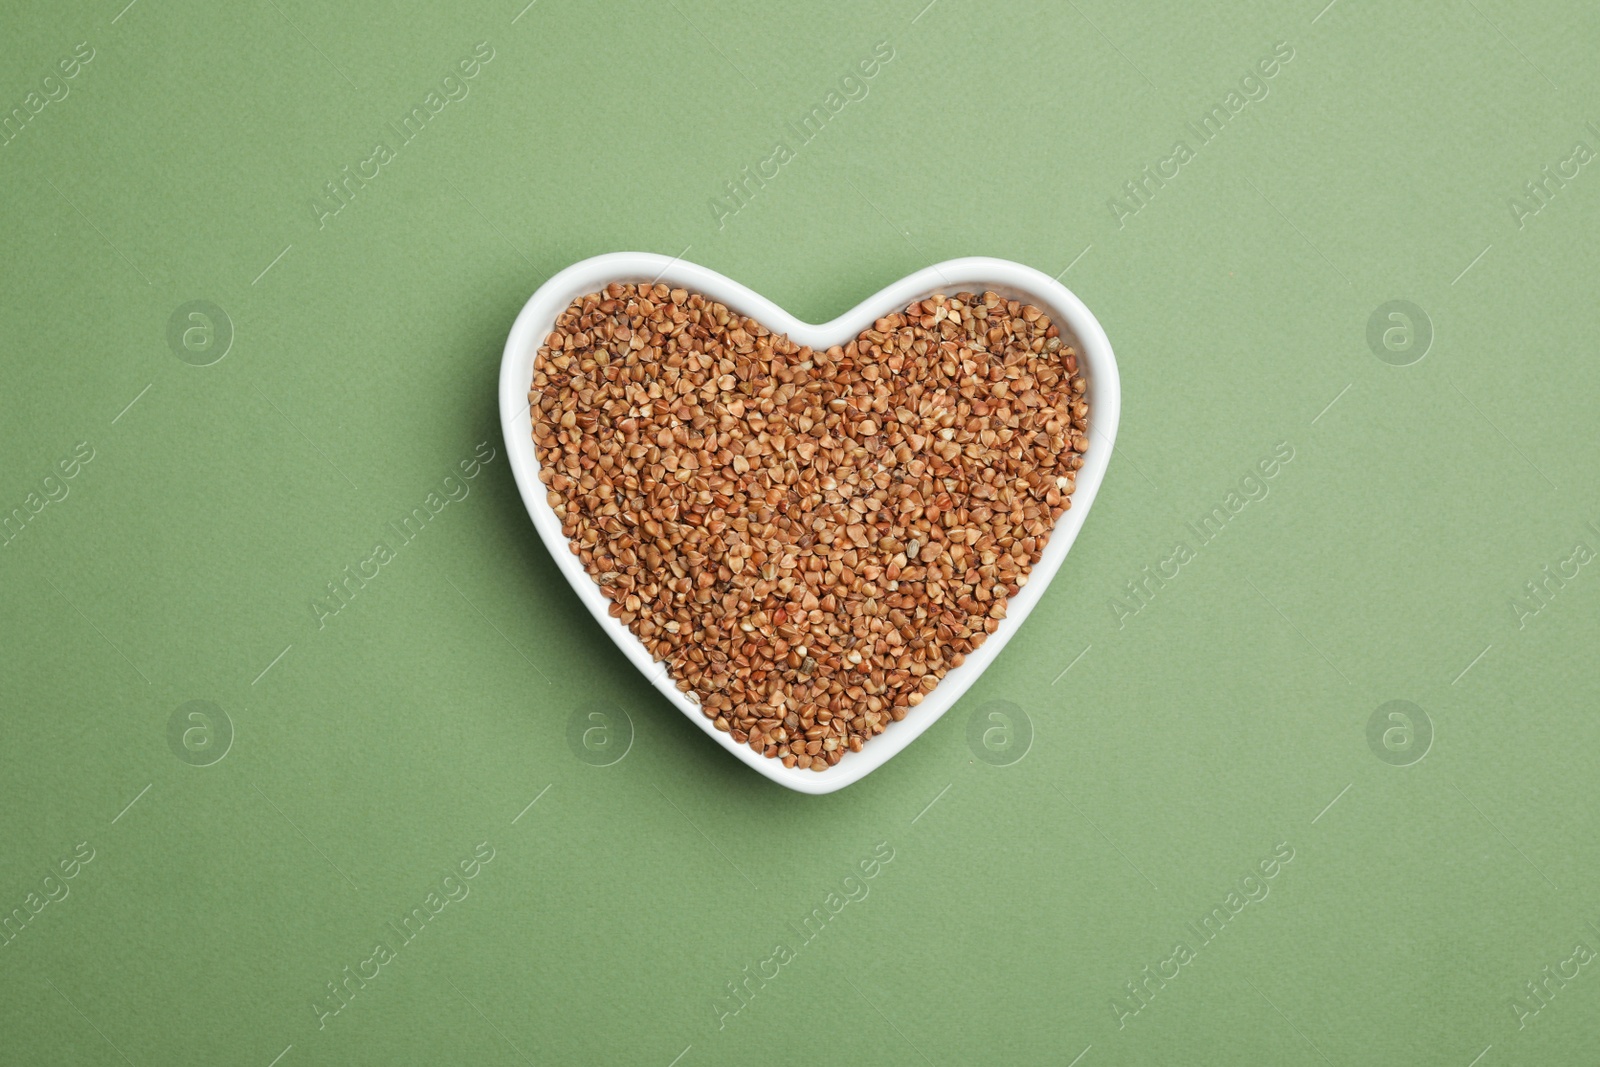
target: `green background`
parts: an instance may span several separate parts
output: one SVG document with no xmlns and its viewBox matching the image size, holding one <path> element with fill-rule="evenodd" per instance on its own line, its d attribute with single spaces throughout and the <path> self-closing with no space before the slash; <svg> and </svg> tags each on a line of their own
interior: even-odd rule
<svg viewBox="0 0 1600 1067">
<path fill-rule="evenodd" d="M 453 5 L 31 1 L 0 11 L 0 104 L 9 113 L 82 41 L 95 56 L 0 152 L 0 514 L 21 506 L 79 441 L 95 455 L 0 551 L 0 915 L 19 907 L 80 841 L 95 855 L 0 952 L 0 1061 L 10 1064 L 785 1063 L 1567 1064 L 1593 1061 L 1600 976 L 1590 964 L 1522 1019 L 1512 998 L 1600 935 L 1595 799 L 1598 567 L 1587 567 L 1519 615 L 1513 598 L 1599 538 L 1594 287 L 1600 175 L 1586 165 L 1520 225 L 1509 200 L 1596 138 L 1600 11 L 1579 3 L 977 3 L 961 0 L 783 5 L 476 0 Z M 724 754 L 637 676 L 565 585 L 525 515 L 500 444 L 495 382 L 505 331 L 533 288 L 575 259 L 624 248 L 683 254 L 818 322 L 930 261 L 985 253 L 1060 272 L 1113 338 L 1124 382 L 1122 435 L 1094 512 L 1047 596 L 990 671 L 916 745 L 858 785 L 821 799 L 785 792 Z M 336 616 L 319 625 L 311 604 L 485 440 L 496 458 Z M 322 228 L 309 203 L 485 40 L 494 58 Z M 719 221 L 711 203 L 883 40 L 895 56 L 740 212 Z M 322 1028 L 312 1003 L 483 842 L 495 859 Z M 1295 858 L 1124 1025 L 1112 1004 L 1280 844 Z M 213 301 L 234 333 L 225 359 L 195 367 L 168 344 L 168 319 L 189 300 Z M 1395 367 L 1368 346 L 1368 318 L 1391 299 L 1420 307 L 1433 337 L 1422 360 Z M 1187 530 L 1284 441 L 1295 457 L 1204 547 Z M 1294 55 L 1208 145 L 1188 130 L 1282 41 Z M 809 945 L 793 931 L 882 841 L 894 857 Z M 1182 138 L 1195 155 L 1130 218 L 1109 203 Z M 1181 541 L 1195 557 L 1121 625 L 1110 605 Z M 719 1027 L 716 1005 L 781 942 L 795 957 Z M 1369 745 L 1368 720 L 1389 700 L 1413 701 L 1411 744 Z M 212 747 L 169 742 L 169 726 L 189 700 L 214 702 Z M 617 763 L 568 741 L 571 723 L 599 705 Z"/>
</svg>

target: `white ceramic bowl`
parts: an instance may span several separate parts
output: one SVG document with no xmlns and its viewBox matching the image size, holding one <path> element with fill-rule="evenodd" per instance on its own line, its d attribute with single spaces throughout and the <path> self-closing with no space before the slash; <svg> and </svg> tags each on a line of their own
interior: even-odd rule
<svg viewBox="0 0 1600 1067">
<path fill-rule="evenodd" d="M 1041 272 L 1010 261 L 974 256 L 933 265 L 895 282 L 832 321 L 818 325 L 802 322 L 754 291 L 705 267 L 655 254 L 620 252 L 588 258 L 557 273 L 536 291 L 518 315 L 506 343 L 499 384 L 500 408 L 507 452 L 519 490 L 538 533 L 573 589 L 617 646 L 674 706 L 732 755 L 779 784 L 802 793 L 825 794 L 851 784 L 886 763 L 930 727 L 966 692 L 1022 625 L 1067 556 L 1106 473 L 1121 413 L 1119 376 L 1111 346 L 1099 322 L 1073 293 Z M 539 478 L 528 399 L 536 353 L 561 313 L 575 297 L 601 290 L 611 283 L 659 282 L 697 292 L 817 350 L 848 342 L 879 318 L 932 294 L 991 291 L 1043 307 L 1076 348 L 1090 403 L 1091 439 L 1069 508 L 1052 530 L 1044 553 L 993 634 L 944 678 L 907 717 L 823 772 L 785 767 L 780 760 L 767 758 L 716 729 L 623 623 L 608 614 L 609 602 L 571 551 Z"/>
</svg>

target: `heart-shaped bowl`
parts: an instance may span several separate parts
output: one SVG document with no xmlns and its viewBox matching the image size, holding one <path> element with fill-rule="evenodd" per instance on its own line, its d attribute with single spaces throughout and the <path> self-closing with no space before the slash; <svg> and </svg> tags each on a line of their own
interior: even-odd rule
<svg viewBox="0 0 1600 1067">
<path fill-rule="evenodd" d="M 825 794 L 850 785 L 889 761 L 948 711 L 1000 653 L 1025 620 L 1068 555 L 1107 470 L 1119 421 L 1120 383 L 1112 348 L 1098 320 L 1074 294 L 1044 273 L 1014 262 L 986 257 L 959 258 L 930 266 L 895 282 L 826 324 L 805 323 L 750 289 L 708 268 L 653 253 L 616 252 L 589 258 L 564 269 L 540 286 L 518 315 L 506 342 L 499 383 L 499 404 L 507 452 L 517 485 L 534 525 L 565 577 L 604 631 L 665 698 L 732 755 L 779 784 L 802 793 Z M 816 350 L 846 344 L 880 318 L 936 293 L 993 292 L 1043 308 L 1077 352 L 1089 402 L 1090 442 L 1068 509 L 1053 526 L 1043 553 L 992 635 L 946 675 L 919 705 L 864 746 L 823 771 L 786 767 L 719 731 L 624 623 L 608 614 L 609 602 L 570 547 L 540 479 L 528 398 L 536 356 L 559 316 L 575 298 L 602 290 L 612 283 L 660 283 L 698 293 Z"/>
</svg>

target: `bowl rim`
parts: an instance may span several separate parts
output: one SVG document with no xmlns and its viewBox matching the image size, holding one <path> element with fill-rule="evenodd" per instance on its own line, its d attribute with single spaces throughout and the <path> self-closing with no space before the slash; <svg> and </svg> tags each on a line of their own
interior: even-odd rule
<svg viewBox="0 0 1600 1067">
<path fill-rule="evenodd" d="M 1063 564 L 1090 510 L 1109 466 L 1120 418 L 1120 379 L 1110 340 L 1089 308 L 1059 281 L 1023 264 L 990 257 L 965 257 L 933 264 L 895 281 L 826 323 L 805 323 L 755 291 L 715 271 L 677 257 L 643 252 L 612 252 L 584 259 L 558 272 L 537 288 L 518 314 L 506 339 L 498 386 L 502 430 L 513 475 L 531 520 L 569 585 L 620 650 L 657 690 L 728 752 L 775 783 L 804 794 L 819 795 L 845 788 L 886 764 L 936 723 L 981 675 L 1020 628 Z M 667 670 L 621 622 L 606 613 L 610 603 L 572 552 L 539 479 L 528 396 L 536 356 L 559 315 L 576 297 L 601 290 L 611 283 L 661 283 L 698 292 L 812 349 L 847 343 L 879 318 L 932 294 L 992 291 L 1041 306 L 1070 335 L 1078 354 L 1090 405 L 1090 442 L 1068 509 L 1051 530 L 1044 552 L 993 634 L 946 675 L 909 715 L 823 772 L 787 767 L 718 731 L 698 705 L 677 689 Z"/>
</svg>

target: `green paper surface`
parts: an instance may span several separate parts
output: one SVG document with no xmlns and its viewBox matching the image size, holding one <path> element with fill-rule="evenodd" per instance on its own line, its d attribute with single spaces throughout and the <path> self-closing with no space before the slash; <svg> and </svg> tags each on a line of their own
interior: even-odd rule
<svg viewBox="0 0 1600 1067">
<path fill-rule="evenodd" d="M 1595 643 L 1600 592 L 1595 277 L 1600 198 L 1599 12 L 1581 3 L 1061 3 L 617 4 L 500 0 L 434 5 L 26 1 L 0 13 L 0 807 L 0 1064 L 1077 1064 L 1581 1064 L 1593 1060 L 1600 993 Z M 993 254 L 1060 275 L 1106 326 L 1123 375 L 1122 433 L 1092 516 L 1041 604 L 987 674 L 918 742 L 863 782 L 824 798 L 788 793 L 728 757 L 636 674 L 564 583 L 517 497 L 500 438 L 495 386 L 505 332 L 533 289 L 571 261 L 624 248 L 683 255 L 820 322 L 929 262 Z"/>
</svg>

